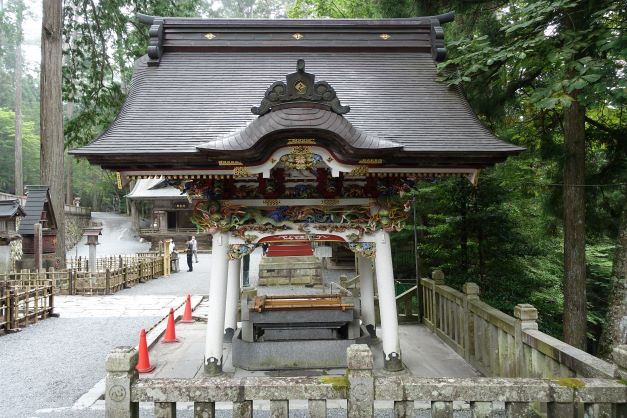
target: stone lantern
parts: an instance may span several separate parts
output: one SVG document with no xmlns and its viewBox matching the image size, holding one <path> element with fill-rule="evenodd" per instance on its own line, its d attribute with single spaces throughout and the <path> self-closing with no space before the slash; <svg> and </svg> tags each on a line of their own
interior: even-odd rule
<svg viewBox="0 0 627 418">
<path fill-rule="evenodd" d="M 21 238 L 17 231 L 17 221 L 19 217 L 25 216 L 25 213 L 20 205 L 18 200 L 6 200 L 4 201 L 0 201 L 0 273 L 8 273 L 11 268 L 11 242 L 22 239 Z"/>
<path fill-rule="evenodd" d="M 89 272 L 96 272 L 96 246 L 100 244 L 98 242 L 98 238 L 102 233 L 102 227 L 90 227 L 84 229 L 84 235 L 87 239 L 87 243 L 85 244 L 89 246 Z"/>
</svg>

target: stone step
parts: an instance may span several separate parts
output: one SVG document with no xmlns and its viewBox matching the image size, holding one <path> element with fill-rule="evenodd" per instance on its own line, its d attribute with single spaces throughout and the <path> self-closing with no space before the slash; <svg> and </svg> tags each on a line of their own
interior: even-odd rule
<svg viewBox="0 0 627 418">
<path fill-rule="evenodd" d="M 267 257 L 267 256 L 261 258 L 260 264 L 271 263 L 287 263 L 308 262 L 321 262 L 318 258 L 314 256 L 287 256 Z"/>
<path fill-rule="evenodd" d="M 259 277 L 258 281 L 258 285 L 263 286 L 274 286 L 293 285 L 316 284 L 322 284 L 322 278 L 318 276 L 319 277 L 305 276 L 299 276 L 297 277 Z"/>
<path fill-rule="evenodd" d="M 268 263 L 260 264 L 260 269 L 290 269 L 317 268 L 321 268 L 321 263 L 317 262 L 310 262 L 288 263 L 283 262 L 281 263 Z"/>
<path fill-rule="evenodd" d="M 285 269 L 275 270 L 271 269 L 269 270 L 259 270 L 259 277 L 267 277 L 265 276 L 275 277 L 286 276 L 284 277 L 305 276 L 322 276 L 322 270 L 318 269 Z"/>
</svg>

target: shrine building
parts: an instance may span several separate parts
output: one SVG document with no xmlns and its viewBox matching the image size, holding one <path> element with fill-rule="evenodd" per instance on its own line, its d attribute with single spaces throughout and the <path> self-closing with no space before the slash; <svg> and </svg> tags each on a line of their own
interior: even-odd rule
<svg viewBox="0 0 627 418">
<path fill-rule="evenodd" d="M 402 369 L 397 319 L 390 235 L 404 227 L 410 205 L 407 194 L 416 182 L 457 175 L 476 185 L 480 171 L 521 152 L 521 148 L 498 139 L 479 121 L 460 91 L 438 80 L 436 64 L 446 58 L 442 25 L 453 20 L 452 13 L 439 16 L 378 20 L 222 20 L 139 16 L 149 26 L 150 40 L 147 54 L 136 61 L 133 77 L 125 103 L 110 127 L 90 144 L 71 152 L 120 175 L 122 182 L 162 177 L 194 201 L 193 223 L 212 234 L 212 274 L 208 280 L 209 308 L 204 363 L 206 372 L 216 374 L 222 370 L 225 323 L 237 307 L 231 295 L 239 293 L 240 259 L 263 242 L 343 242 L 356 254 L 361 275 L 360 318 L 363 327 L 375 327 L 374 280 L 375 274 L 381 321 L 381 343 L 386 369 L 393 371 Z"/>
</svg>

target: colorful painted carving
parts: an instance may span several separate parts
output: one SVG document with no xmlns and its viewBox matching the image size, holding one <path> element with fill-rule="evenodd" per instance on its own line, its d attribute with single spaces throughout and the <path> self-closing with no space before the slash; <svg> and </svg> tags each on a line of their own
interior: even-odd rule
<svg viewBox="0 0 627 418">
<path fill-rule="evenodd" d="M 349 243 L 348 245 L 349 249 L 359 256 L 373 259 L 376 254 L 376 244 L 372 242 L 358 242 L 356 243 Z"/>
<path fill-rule="evenodd" d="M 234 244 L 229 246 L 228 255 L 229 260 L 237 260 L 243 257 L 252 253 L 257 246 L 256 244 Z"/>
</svg>

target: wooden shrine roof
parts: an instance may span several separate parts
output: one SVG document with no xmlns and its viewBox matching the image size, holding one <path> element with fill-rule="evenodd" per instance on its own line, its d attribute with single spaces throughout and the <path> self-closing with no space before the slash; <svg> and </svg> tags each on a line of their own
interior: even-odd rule
<svg viewBox="0 0 627 418">
<path fill-rule="evenodd" d="M 257 161 L 291 138 L 327 137 L 321 141 L 343 160 L 386 157 L 386 162 L 424 166 L 485 167 L 520 152 L 521 148 L 500 140 L 481 124 L 461 94 L 437 79 L 436 62 L 444 59 L 445 53 L 441 24 L 452 19 L 451 15 L 422 18 L 383 20 L 215 20 L 141 17 L 151 25 L 149 54 L 137 60 L 127 98 L 118 116 L 108 129 L 92 143 L 71 152 L 106 168 L 120 170 L 137 168 L 190 169 L 217 165 L 218 159 Z M 351 111 L 339 112 L 331 104 L 308 102 L 278 105 L 266 114 L 254 114 L 250 107 L 258 106 L 273 86 L 295 73 L 297 60 L 305 60 L 307 73 L 331 87 L 343 106 L 349 106 Z"/>
<path fill-rule="evenodd" d="M 27 194 L 26 202 L 23 208 L 26 215 L 20 222 L 18 233 L 23 236 L 28 235 L 34 235 L 34 224 L 42 221 L 42 217 L 45 207 L 47 207 L 47 211 L 45 216 L 48 223 L 48 228 L 56 229 L 56 220 L 50 198 L 49 191 L 49 187 L 45 185 L 31 185 L 26 186 Z M 48 205 L 44 204 L 48 201 Z"/>
<path fill-rule="evenodd" d="M 8 217 L 25 216 L 25 212 L 20 205 L 18 198 L 14 200 L 0 200 L 0 217 Z"/>
</svg>

